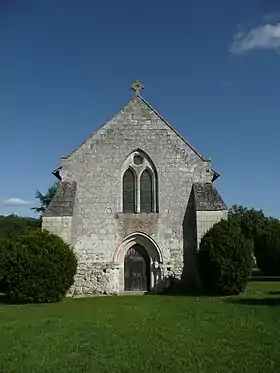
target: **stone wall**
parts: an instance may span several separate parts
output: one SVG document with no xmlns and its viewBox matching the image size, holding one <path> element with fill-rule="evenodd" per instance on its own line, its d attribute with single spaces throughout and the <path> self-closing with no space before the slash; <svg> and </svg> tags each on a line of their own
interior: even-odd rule
<svg viewBox="0 0 280 373">
<path fill-rule="evenodd" d="M 227 210 L 223 210 L 221 211 L 198 211 L 196 212 L 197 224 L 197 248 L 199 248 L 199 245 L 202 237 L 214 224 L 219 222 L 222 219 L 227 219 L 228 215 L 228 211 Z"/>
<path fill-rule="evenodd" d="M 72 229 L 72 217 L 65 216 L 63 217 L 43 217 L 42 222 L 42 229 L 48 230 L 50 232 L 61 237 L 64 241 L 71 245 L 72 243 L 71 231 Z"/>
<path fill-rule="evenodd" d="M 45 220 L 44 225 L 50 230 L 71 240 L 80 259 L 79 271 L 76 283 L 77 292 L 92 292 L 113 291 L 117 290 L 116 269 L 110 269 L 103 273 L 103 265 L 111 262 L 115 252 L 126 236 L 134 231 L 145 233 L 151 237 L 159 247 L 162 253 L 164 265 L 169 265 L 179 278 L 183 272 L 184 260 L 184 240 L 183 223 L 193 183 L 198 182 L 211 182 L 213 175 L 210 163 L 201 156 L 172 129 L 155 110 L 150 107 L 141 97 L 136 96 L 116 115 L 72 153 L 67 157 L 62 157 L 62 167 L 60 172 L 63 182 L 74 182 L 76 186 L 71 235 L 65 226 L 60 234 L 58 226 L 58 222 L 62 227 L 62 220 Z M 128 156 L 138 148 L 149 156 L 156 168 L 158 179 L 158 213 L 150 215 L 134 214 L 122 214 L 122 168 Z M 200 224 L 208 222 L 205 217 L 205 222 L 201 219 Z"/>
<path fill-rule="evenodd" d="M 184 265 L 183 270 L 183 274 L 182 278 L 185 284 L 189 287 L 195 287 L 198 280 L 198 276 L 196 258 L 196 253 L 197 231 L 196 210 L 195 203 L 194 194 L 192 190 L 188 203 L 185 215 L 183 224 L 184 240 L 184 256 L 183 263 Z"/>
<path fill-rule="evenodd" d="M 68 296 L 100 294 L 119 294 L 119 267 L 114 263 L 103 263 L 93 262 L 84 258 L 79 257 L 79 261 L 77 271 L 75 278 L 75 283 L 69 291 Z"/>
</svg>

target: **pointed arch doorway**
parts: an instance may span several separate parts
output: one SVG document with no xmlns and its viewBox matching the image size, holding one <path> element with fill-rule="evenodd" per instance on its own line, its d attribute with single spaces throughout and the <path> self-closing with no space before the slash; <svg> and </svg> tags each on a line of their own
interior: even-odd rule
<svg viewBox="0 0 280 373">
<path fill-rule="evenodd" d="M 139 288 L 142 280 L 142 287 L 144 287 L 146 279 L 147 279 L 147 291 L 157 291 L 163 275 L 161 268 L 161 264 L 163 263 L 162 254 L 159 248 L 153 239 L 144 233 L 140 232 L 136 232 L 127 236 L 118 247 L 114 253 L 112 259 L 113 262 L 119 264 L 119 292 L 125 291 L 125 288 L 132 287 L 128 285 L 128 281 L 132 282 L 133 272 L 135 277 L 132 283 L 132 286 Z M 135 260 L 138 256 L 137 264 L 131 264 L 130 259 Z M 136 253 L 130 249 L 137 249 Z M 141 277 L 141 279 L 137 279 L 137 277 Z M 130 269 L 126 266 L 131 266 Z"/>
<path fill-rule="evenodd" d="M 150 291 L 150 263 L 149 256 L 147 252 L 143 246 L 139 244 L 134 244 L 127 252 L 124 259 L 124 291 Z"/>
</svg>

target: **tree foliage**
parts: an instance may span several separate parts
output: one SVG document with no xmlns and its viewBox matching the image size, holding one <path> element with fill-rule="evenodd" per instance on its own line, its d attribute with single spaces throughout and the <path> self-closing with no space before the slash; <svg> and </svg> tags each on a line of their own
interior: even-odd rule
<svg viewBox="0 0 280 373">
<path fill-rule="evenodd" d="M 253 263 L 252 252 L 250 246 L 244 236 L 240 227 L 234 221 L 221 220 L 212 227 L 202 238 L 198 255 L 198 263 L 200 276 L 205 290 L 211 293 L 225 295 L 237 294 L 244 291 L 252 270 Z"/>
<path fill-rule="evenodd" d="M 5 285 L 5 281 L 4 281 L 6 273 L 8 261 L 9 259 L 9 255 L 11 252 L 13 246 L 12 240 L 7 238 L 0 237 L 0 290 L 1 294 L 6 292 Z"/>
<path fill-rule="evenodd" d="M 41 224 L 39 219 L 37 219 L 26 217 L 20 217 L 16 215 L 12 214 L 13 215 L 3 216 L 0 215 L 0 237 L 14 238 L 26 231 L 37 229 L 37 230 L 40 229 Z"/>
<path fill-rule="evenodd" d="M 273 276 L 280 276 L 280 224 L 279 220 L 273 219 L 268 220 L 263 228 L 256 237 L 255 242 L 255 254 L 257 262 L 258 267 L 264 275 Z"/>
<path fill-rule="evenodd" d="M 38 207 L 32 207 L 31 209 L 35 211 L 36 213 L 40 213 L 40 214 L 44 213 L 46 209 L 50 203 L 56 193 L 57 190 L 59 186 L 59 182 L 55 182 L 48 190 L 46 193 L 47 194 L 42 194 L 38 189 L 36 192 L 35 198 L 39 200 L 40 202 L 40 206 Z"/>
<path fill-rule="evenodd" d="M 1 288 L 12 301 L 19 302 L 52 302 L 57 301 L 62 298 L 73 283 L 77 267 L 77 261 L 72 248 L 56 235 L 51 234 L 46 231 L 33 231 L 19 236 L 16 240 L 11 240 L 5 239 L 0 240 L 0 274 L 2 274 Z"/>
<path fill-rule="evenodd" d="M 246 239 L 250 240 L 250 241 L 254 242 L 255 238 L 258 233 L 262 228 L 267 220 L 267 218 L 262 210 L 257 210 L 253 208 L 250 209 L 246 207 L 239 205 L 233 205 L 231 209 L 229 210 L 229 214 L 228 219 L 234 222 L 239 225 Z"/>
</svg>

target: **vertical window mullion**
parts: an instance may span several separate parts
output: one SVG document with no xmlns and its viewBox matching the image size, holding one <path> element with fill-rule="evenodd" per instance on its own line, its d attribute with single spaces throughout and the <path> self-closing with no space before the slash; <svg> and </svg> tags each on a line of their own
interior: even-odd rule
<svg viewBox="0 0 280 373">
<path fill-rule="evenodd" d="M 136 212 L 139 213 L 140 213 L 140 197 L 141 199 L 140 190 L 140 181 L 139 172 L 138 175 L 136 177 L 136 192 L 137 196 L 136 197 Z"/>
<path fill-rule="evenodd" d="M 156 182 L 154 173 L 152 179 L 153 196 L 152 211 L 155 212 L 156 212 L 157 195 Z"/>
</svg>

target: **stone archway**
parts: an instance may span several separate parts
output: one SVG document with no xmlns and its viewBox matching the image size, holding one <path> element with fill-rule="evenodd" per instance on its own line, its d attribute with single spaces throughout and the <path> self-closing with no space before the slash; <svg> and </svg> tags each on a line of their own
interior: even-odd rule
<svg viewBox="0 0 280 373">
<path fill-rule="evenodd" d="M 143 246 L 136 244 L 129 249 L 126 253 L 124 260 L 124 291 L 150 291 L 150 279 L 151 275 L 149 255 Z"/>
<path fill-rule="evenodd" d="M 142 233 L 137 232 L 126 237 L 117 249 L 114 254 L 113 261 L 119 264 L 119 288 L 120 292 L 125 291 L 125 261 L 127 252 L 129 256 L 129 250 L 138 247 L 140 254 L 145 262 L 147 271 L 146 275 L 147 287 L 146 285 L 147 290 L 156 291 L 159 283 L 160 283 L 162 276 L 161 263 L 162 265 L 162 254 L 160 250 L 154 240 L 147 235 Z M 142 278 L 143 276 L 144 270 L 142 267 Z M 141 252 L 140 247 L 144 248 Z M 142 261 L 142 265 L 144 268 L 143 259 Z M 138 259 L 141 261 L 141 258 Z M 141 273 L 141 271 L 137 274 Z"/>
</svg>

